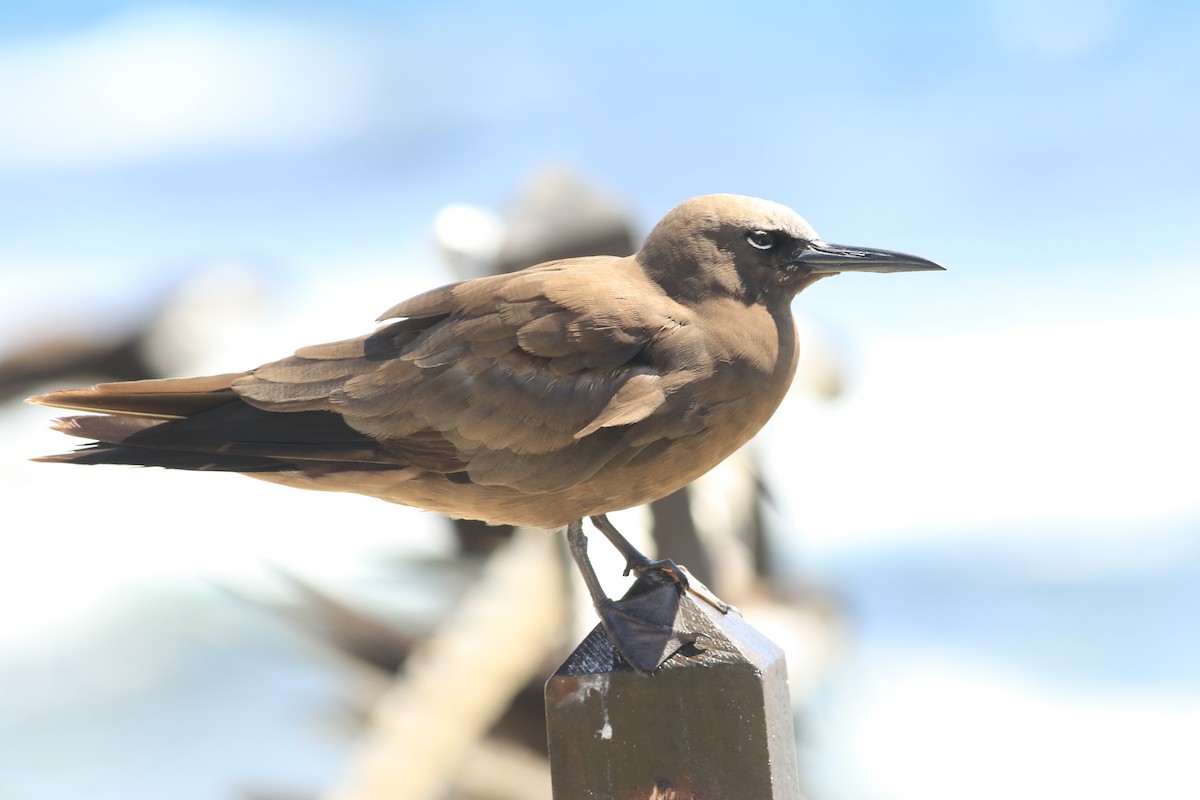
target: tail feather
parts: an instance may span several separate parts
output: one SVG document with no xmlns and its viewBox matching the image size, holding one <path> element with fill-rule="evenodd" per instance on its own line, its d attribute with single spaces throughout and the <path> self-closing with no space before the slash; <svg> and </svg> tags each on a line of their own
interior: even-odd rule
<svg viewBox="0 0 1200 800">
<path fill-rule="evenodd" d="M 231 387 L 232 381 L 247 373 L 232 373 L 220 375 L 192 378 L 158 379 L 100 384 L 89 388 L 56 391 L 28 398 L 28 402 L 68 410 L 98 412 L 107 414 L 172 419 L 184 418 L 229 402 L 237 398 Z"/>
<path fill-rule="evenodd" d="M 43 462 L 158 466 L 176 469 L 246 472 L 283 471 L 323 472 L 345 470 L 404 469 L 412 462 L 349 426 L 338 413 L 327 411 L 278 412 L 262 410 L 241 400 L 229 385 L 239 374 L 210 377 L 103 384 L 88 389 L 53 392 L 30 400 L 39 404 L 101 413 L 60 418 L 53 426 L 57 431 L 94 441 L 75 451 L 35 459 Z"/>
<path fill-rule="evenodd" d="M 275 459 L 223 456 L 215 457 L 211 454 L 154 450 L 95 442 L 86 445 L 72 452 L 38 457 L 34 461 L 46 463 L 66 463 L 88 465 L 104 464 L 134 466 L 159 467 L 179 470 L 236 472 L 240 473 L 277 472 L 287 468 Z"/>
</svg>

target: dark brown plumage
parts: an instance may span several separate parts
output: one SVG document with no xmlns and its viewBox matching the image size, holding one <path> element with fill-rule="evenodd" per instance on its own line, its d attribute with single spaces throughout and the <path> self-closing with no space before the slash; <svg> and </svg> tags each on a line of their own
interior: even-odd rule
<svg viewBox="0 0 1200 800">
<path fill-rule="evenodd" d="M 792 381 L 798 349 L 790 305 L 795 294 L 822 277 L 844 271 L 896 271 L 941 269 L 931 262 L 902 254 L 825 244 L 801 217 L 776 203 L 732 195 L 711 195 L 684 202 L 659 222 L 635 256 L 570 259 L 441 287 L 401 302 L 380 318 L 394 321 L 361 338 L 298 349 L 295 355 L 237 375 L 110 384 L 42 395 L 32 402 L 104 414 L 64 418 L 57 428 L 97 443 L 47 461 L 157 465 L 170 468 L 235 471 L 302 488 L 353 492 L 487 522 L 556 527 L 662 497 L 702 475 L 751 438 L 775 411 Z"/>
</svg>

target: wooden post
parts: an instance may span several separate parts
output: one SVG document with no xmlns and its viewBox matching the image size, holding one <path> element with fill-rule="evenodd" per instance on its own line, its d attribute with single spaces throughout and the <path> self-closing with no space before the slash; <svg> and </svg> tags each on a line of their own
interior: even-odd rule
<svg viewBox="0 0 1200 800">
<path fill-rule="evenodd" d="M 791 711 L 783 652 L 734 612 L 724 613 L 689 593 L 680 600 L 676 628 L 697 637 L 694 645 L 685 646 L 651 675 L 640 675 L 624 662 L 597 625 L 546 684 L 546 707 L 554 800 L 796 800 L 800 797 Z M 639 580 L 625 597 L 645 589 Z"/>
</svg>

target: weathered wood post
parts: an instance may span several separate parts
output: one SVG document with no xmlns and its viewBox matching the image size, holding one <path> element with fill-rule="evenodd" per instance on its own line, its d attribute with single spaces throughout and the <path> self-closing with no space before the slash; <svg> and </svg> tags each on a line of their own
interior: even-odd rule
<svg viewBox="0 0 1200 800">
<path fill-rule="evenodd" d="M 800 795 L 785 661 L 781 649 L 747 624 L 735 610 L 726 614 L 689 592 L 680 599 L 674 628 L 696 638 L 673 655 L 652 675 L 639 674 L 614 650 L 601 626 L 597 625 L 547 683 L 545 695 L 554 799 L 564 800 L 798 800 Z M 640 579 L 625 597 L 657 589 Z"/>
</svg>

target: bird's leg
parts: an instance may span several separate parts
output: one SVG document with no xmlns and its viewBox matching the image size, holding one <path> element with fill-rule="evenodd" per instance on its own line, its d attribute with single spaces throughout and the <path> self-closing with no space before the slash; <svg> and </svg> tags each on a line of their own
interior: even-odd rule
<svg viewBox="0 0 1200 800">
<path fill-rule="evenodd" d="M 687 573 L 670 559 L 651 560 L 623 536 L 608 519 L 604 514 L 589 517 L 592 522 L 626 560 L 626 567 L 623 574 L 628 575 L 632 572 L 641 575 L 650 571 L 657 571 L 669 577 L 677 586 L 682 594 L 689 586 Z"/>
<path fill-rule="evenodd" d="M 587 538 L 583 531 L 583 520 L 568 523 L 566 531 L 570 552 L 586 585 L 603 628 L 612 646 L 628 664 L 640 673 L 649 674 L 679 650 L 695 642 L 695 636 L 678 627 L 677 619 L 681 598 L 677 575 L 666 568 L 654 569 L 652 563 L 621 538 L 625 545 L 621 552 L 638 556 L 631 568 L 643 567 L 638 581 L 624 597 L 615 601 L 607 597 L 587 556 Z"/>
<path fill-rule="evenodd" d="M 583 520 L 578 520 L 567 524 L 566 533 L 570 553 L 589 592 L 594 608 L 603 617 L 604 609 L 612 605 L 612 601 L 605 593 L 587 554 L 587 547 L 588 541 L 583 529 Z"/>
<path fill-rule="evenodd" d="M 596 526 L 626 559 L 626 568 L 624 574 L 628 575 L 631 571 L 641 575 L 652 571 L 663 575 L 675 584 L 681 593 L 689 591 L 723 613 L 737 612 L 735 607 L 716 596 L 711 590 L 691 575 L 686 568 L 669 559 L 651 560 L 629 542 L 604 515 L 589 517 Z"/>
</svg>

